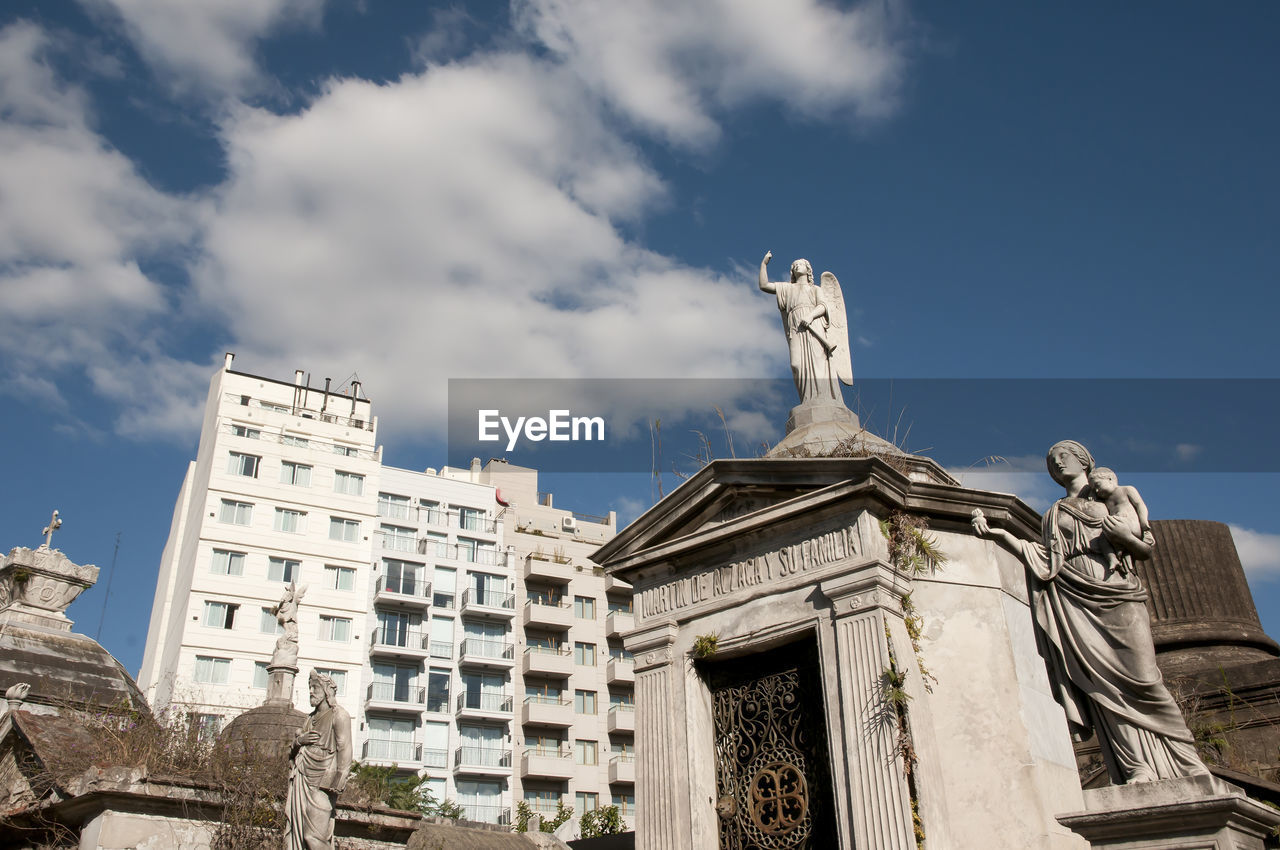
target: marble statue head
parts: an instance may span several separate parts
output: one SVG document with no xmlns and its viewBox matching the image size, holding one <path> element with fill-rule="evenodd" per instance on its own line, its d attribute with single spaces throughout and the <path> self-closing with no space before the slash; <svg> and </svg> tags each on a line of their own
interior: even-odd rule
<svg viewBox="0 0 1280 850">
<path fill-rule="evenodd" d="M 1048 450 L 1046 457 L 1046 462 L 1049 474 L 1054 481 L 1065 488 L 1067 481 L 1059 471 L 1054 457 L 1063 451 L 1071 457 L 1078 461 L 1083 471 L 1086 475 L 1094 469 L 1095 461 L 1088 449 L 1081 444 L 1073 440 L 1065 440 L 1057 442 Z"/>
<path fill-rule="evenodd" d="M 811 264 L 805 259 L 801 258 L 794 261 L 791 266 L 791 282 L 794 283 L 802 276 L 806 276 L 810 284 L 813 280 L 813 273 Z"/>
<path fill-rule="evenodd" d="M 335 704 L 337 691 L 336 684 L 332 678 L 313 669 L 309 677 L 309 687 L 312 705 L 318 705 L 322 702 L 327 702 L 331 705 Z"/>
</svg>

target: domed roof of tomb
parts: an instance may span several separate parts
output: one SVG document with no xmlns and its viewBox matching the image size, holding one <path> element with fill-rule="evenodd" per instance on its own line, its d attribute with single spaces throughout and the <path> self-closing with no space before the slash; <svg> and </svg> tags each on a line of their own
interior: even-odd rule
<svg viewBox="0 0 1280 850">
<path fill-rule="evenodd" d="M 116 707 L 150 713 L 145 698 L 126 669 L 94 639 L 71 631 L 73 623 L 64 613 L 73 600 L 96 582 L 99 571 L 95 565 L 77 565 L 58 550 L 44 546 L 34 549 L 15 547 L 0 562 L 0 693 L 21 682 L 31 685 L 24 702 L 25 710 L 50 713 L 65 705 Z"/>
<path fill-rule="evenodd" d="M 265 759 L 275 759 L 283 763 L 287 760 L 293 742 L 308 716 L 286 702 L 268 701 L 266 704 L 250 709 L 235 717 L 219 735 L 219 742 L 235 754 L 243 753 Z"/>
</svg>

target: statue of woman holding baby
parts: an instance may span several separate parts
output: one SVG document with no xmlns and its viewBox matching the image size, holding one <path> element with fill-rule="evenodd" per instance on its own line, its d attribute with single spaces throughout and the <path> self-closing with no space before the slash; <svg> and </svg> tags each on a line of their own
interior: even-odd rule
<svg viewBox="0 0 1280 850">
<path fill-rule="evenodd" d="M 997 539 L 1020 557 L 1034 574 L 1033 607 L 1035 620 L 1045 639 L 1052 686 L 1074 732 L 1083 739 L 1094 729 L 1113 784 L 1125 784 L 1208 773 L 1196 752 L 1193 738 L 1157 667 L 1145 592 L 1132 567 L 1133 561 L 1149 559 L 1153 545 L 1143 505 L 1139 512 L 1126 507 L 1142 505 L 1132 487 L 1129 497 L 1117 496 L 1114 474 L 1095 468 L 1094 459 L 1083 445 L 1069 440 L 1056 443 L 1046 456 L 1050 475 L 1066 492 L 1044 515 L 1040 542 L 1026 542 L 1001 529 L 991 528 L 980 511 L 975 511 L 973 526 L 978 535 Z"/>
</svg>

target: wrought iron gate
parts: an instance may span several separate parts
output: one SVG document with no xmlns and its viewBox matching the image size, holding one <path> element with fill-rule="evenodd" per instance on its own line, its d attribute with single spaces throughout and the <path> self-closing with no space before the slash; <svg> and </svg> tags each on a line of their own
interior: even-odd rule
<svg viewBox="0 0 1280 850">
<path fill-rule="evenodd" d="M 716 746 L 717 809 L 721 850 L 791 850 L 829 848 L 836 844 L 825 724 L 816 643 L 811 639 L 764 653 L 707 667 L 705 672 L 712 695 Z"/>
</svg>

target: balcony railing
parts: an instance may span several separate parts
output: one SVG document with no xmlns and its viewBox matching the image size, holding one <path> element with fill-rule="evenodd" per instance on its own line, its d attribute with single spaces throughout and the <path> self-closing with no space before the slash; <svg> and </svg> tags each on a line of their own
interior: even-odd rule
<svg viewBox="0 0 1280 850">
<path fill-rule="evenodd" d="M 477 822 L 504 825 L 511 823 L 510 809 L 499 805 L 475 804 L 461 803 L 464 819 Z"/>
<path fill-rule="evenodd" d="M 514 659 L 514 645 L 508 642 L 473 638 L 469 638 L 462 641 L 460 656 L 470 656 L 497 659 Z"/>
<path fill-rule="evenodd" d="M 481 590 L 470 588 L 464 592 L 462 599 L 462 605 L 464 609 L 469 606 L 479 606 L 504 609 L 514 611 L 515 607 L 515 594 L 497 591 Z"/>
<path fill-rule="evenodd" d="M 378 594 L 384 592 L 424 599 L 430 599 L 432 595 L 432 586 L 431 582 L 410 576 L 388 576 L 384 575 L 377 578 L 375 590 Z"/>
<path fill-rule="evenodd" d="M 512 712 L 513 700 L 512 694 L 505 693 L 464 692 L 457 695 L 456 705 L 458 712 L 465 709 L 497 712 Z"/>
<path fill-rule="evenodd" d="M 417 549 L 416 539 L 411 530 L 404 532 L 389 532 L 384 529 L 376 529 L 374 533 L 380 547 L 388 550 L 411 553 Z"/>
<path fill-rule="evenodd" d="M 442 769 L 448 767 L 448 751 L 445 749 L 423 749 L 420 757 L 425 768 L 438 768 Z"/>
<path fill-rule="evenodd" d="M 365 741 L 362 758 L 401 763 L 408 762 L 420 762 L 422 755 L 421 745 L 414 741 L 403 741 L 372 738 Z"/>
<path fill-rule="evenodd" d="M 509 768 L 511 764 L 511 751 L 498 747 L 462 745 L 455 752 L 455 767 L 464 767 Z"/>
<path fill-rule="evenodd" d="M 542 693 L 540 694 L 533 694 L 526 697 L 524 702 L 528 703 L 548 705 L 568 705 L 572 702 L 570 698 L 557 694 L 552 694 Z"/>
<path fill-rule="evenodd" d="M 434 538 L 419 538 L 417 544 L 418 553 L 427 556 L 483 565 L 496 566 L 505 565 L 505 554 L 494 549 L 484 549 L 440 542 Z"/>
<path fill-rule="evenodd" d="M 367 691 L 367 699 L 385 702 L 393 702 L 411 704 L 417 706 L 425 703 L 425 688 L 386 682 L 374 682 L 369 685 Z"/>
<path fill-rule="evenodd" d="M 572 654 L 572 648 L 564 645 L 552 646 L 528 645 L 525 650 L 526 653 L 531 653 L 554 656 L 566 656 Z"/>
<path fill-rule="evenodd" d="M 524 751 L 525 755 L 531 757 L 557 759 L 561 758 L 566 759 L 572 758 L 573 752 L 571 748 L 566 744 L 561 744 L 558 746 L 534 746 L 526 747 Z"/>
<path fill-rule="evenodd" d="M 433 658 L 446 659 L 453 659 L 453 646 L 452 642 L 446 641 L 435 641 L 429 641 L 429 653 Z"/>
<path fill-rule="evenodd" d="M 326 410 L 324 412 L 304 406 L 280 404 L 251 398 L 235 393 L 224 393 L 224 402 L 246 405 L 284 413 L 302 418 L 312 419 L 358 429 L 373 431 L 372 421 L 335 414 Z M 334 396 L 334 405 L 338 404 L 338 396 Z M 341 398 L 349 404 L 349 397 Z M 317 391 L 313 395 L 320 396 Z"/>
<path fill-rule="evenodd" d="M 429 637 L 420 631 L 404 629 L 379 627 L 374 630 L 372 640 L 373 645 L 420 650 L 428 649 Z"/>
<path fill-rule="evenodd" d="M 426 704 L 426 710 L 430 712 L 438 712 L 443 713 L 448 711 L 449 705 L 449 699 L 447 694 L 442 695 L 429 695 Z"/>
<path fill-rule="evenodd" d="M 432 604 L 435 608 L 452 610 L 455 606 L 455 595 L 450 592 L 434 591 L 432 597 Z"/>
</svg>

